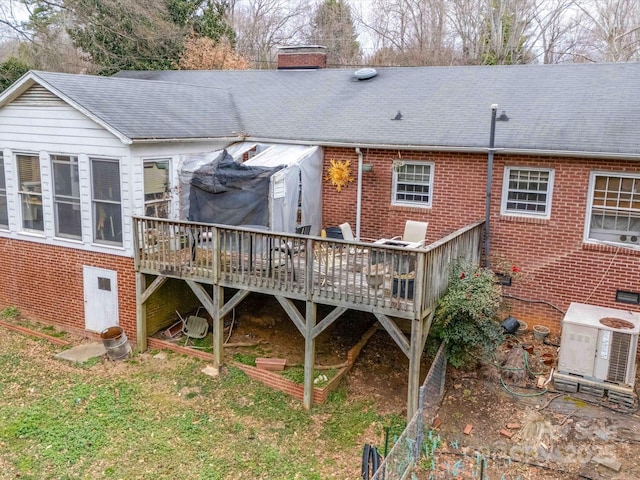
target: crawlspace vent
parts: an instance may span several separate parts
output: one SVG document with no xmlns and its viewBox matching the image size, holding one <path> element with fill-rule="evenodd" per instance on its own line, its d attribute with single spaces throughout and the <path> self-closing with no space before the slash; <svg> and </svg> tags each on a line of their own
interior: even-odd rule
<svg viewBox="0 0 640 480">
<path fill-rule="evenodd" d="M 632 336 L 628 334 L 617 332 L 612 332 L 612 339 L 610 353 L 610 361 L 608 371 L 607 380 L 611 382 L 621 383 L 625 383 L 628 361 L 629 349 Z"/>
</svg>

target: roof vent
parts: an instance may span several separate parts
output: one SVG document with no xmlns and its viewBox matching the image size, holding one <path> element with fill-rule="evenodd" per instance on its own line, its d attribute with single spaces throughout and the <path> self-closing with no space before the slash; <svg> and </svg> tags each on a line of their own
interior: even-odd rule
<svg viewBox="0 0 640 480">
<path fill-rule="evenodd" d="M 373 68 L 363 68 L 356 71 L 355 70 L 354 77 L 358 80 L 365 80 L 370 79 L 376 76 L 377 75 L 377 71 Z"/>
</svg>

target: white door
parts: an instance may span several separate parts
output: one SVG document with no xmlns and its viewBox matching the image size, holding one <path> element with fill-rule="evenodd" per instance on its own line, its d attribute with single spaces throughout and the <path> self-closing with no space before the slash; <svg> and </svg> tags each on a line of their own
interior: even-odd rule
<svg viewBox="0 0 640 480">
<path fill-rule="evenodd" d="M 116 271 L 93 267 L 83 266 L 83 272 L 85 319 L 85 329 L 97 332 L 101 332 L 105 329 L 119 324 L 117 273 Z"/>
</svg>

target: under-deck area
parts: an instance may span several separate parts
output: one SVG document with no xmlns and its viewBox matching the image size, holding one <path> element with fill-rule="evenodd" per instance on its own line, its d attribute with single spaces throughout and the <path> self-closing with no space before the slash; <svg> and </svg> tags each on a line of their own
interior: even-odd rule
<svg viewBox="0 0 640 480">
<path fill-rule="evenodd" d="M 138 347 L 145 350 L 147 337 L 146 302 L 168 278 L 178 278 L 186 282 L 213 320 L 213 348 L 216 364 L 223 362 L 223 318 L 252 291 L 274 296 L 305 339 L 305 356 L 304 405 L 310 409 L 312 398 L 315 338 L 349 309 L 371 312 L 409 359 L 407 412 L 410 417 L 417 407 L 420 360 L 437 300 L 448 284 L 449 264 L 460 257 L 477 263 L 480 254 L 484 222 L 476 222 L 422 248 L 409 248 L 386 241 L 373 243 L 355 242 L 320 237 L 274 232 L 260 226 L 238 227 L 135 217 L 136 250 Z M 409 337 L 399 329 L 394 319 L 411 319 L 411 333 Z M 335 307 L 323 318 L 317 318 L 317 307 L 321 304 Z M 298 309 L 295 301 L 303 301 L 305 306 L 303 313 Z M 226 299 L 225 292 L 236 293 Z"/>
</svg>

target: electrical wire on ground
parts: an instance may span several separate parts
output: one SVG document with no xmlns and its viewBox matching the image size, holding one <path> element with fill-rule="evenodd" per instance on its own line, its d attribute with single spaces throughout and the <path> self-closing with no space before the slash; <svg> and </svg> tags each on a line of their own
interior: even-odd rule
<svg viewBox="0 0 640 480">
<path fill-rule="evenodd" d="M 230 326 L 229 333 L 224 343 L 225 344 L 227 344 L 229 341 L 231 337 L 235 320 L 235 306 L 232 310 L 232 320 Z"/>
</svg>

